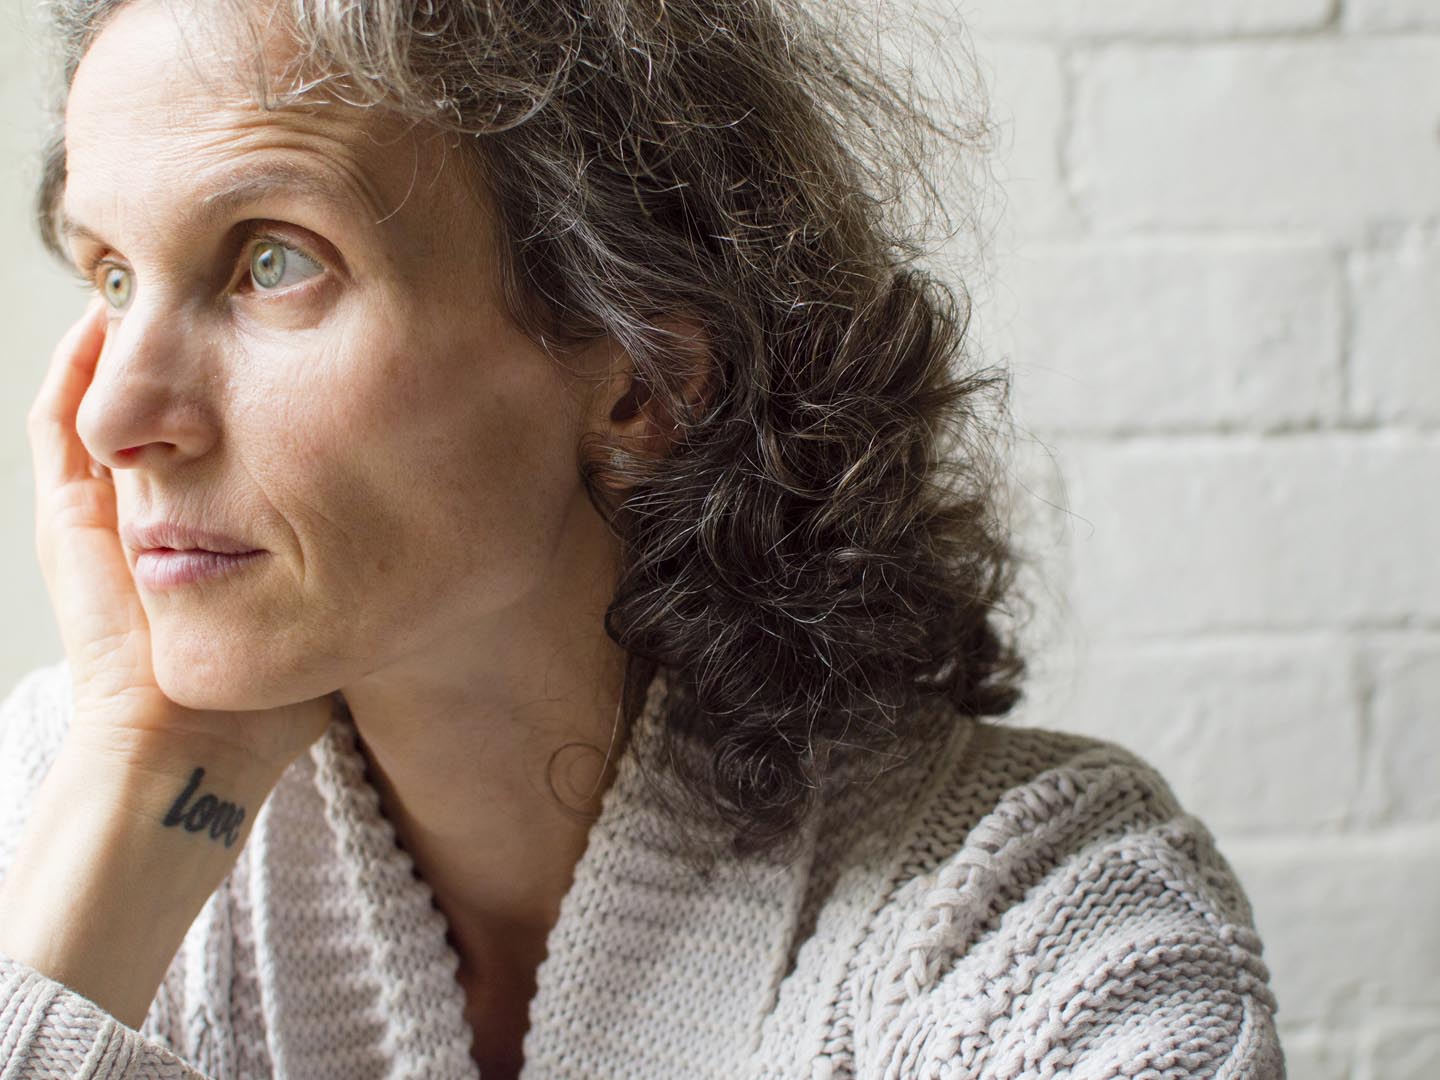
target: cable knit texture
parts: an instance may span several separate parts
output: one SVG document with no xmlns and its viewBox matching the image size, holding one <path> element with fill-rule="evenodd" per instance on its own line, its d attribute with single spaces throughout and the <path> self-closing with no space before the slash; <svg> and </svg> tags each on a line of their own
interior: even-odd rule
<svg viewBox="0 0 1440 1080">
<path fill-rule="evenodd" d="M 812 1080 L 928 1078 L 1192 1078 L 1284 1080 L 1284 1064 L 1273 1024 L 1276 1008 L 1246 895 L 1204 824 L 1182 810 L 1163 778 L 1135 754 L 1098 739 L 955 716 L 939 701 L 926 708 L 924 752 L 876 779 L 843 787 L 807 825 L 802 855 L 784 867 L 725 862 L 704 882 L 689 872 L 635 765 L 662 722 L 665 670 L 657 675 L 547 943 L 524 1043 L 524 1078 L 738 1078 Z M 238 863 L 193 924 L 138 1032 L 55 980 L 0 954 L 0 1080 L 55 1078 L 475 1079 L 478 1075 L 445 919 L 382 811 L 350 722 L 337 722 L 284 776 L 258 813 Z M 64 664 L 32 672 L 0 707 L 0 877 L 10 865 L 35 792 L 63 741 L 72 703 Z"/>
</svg>

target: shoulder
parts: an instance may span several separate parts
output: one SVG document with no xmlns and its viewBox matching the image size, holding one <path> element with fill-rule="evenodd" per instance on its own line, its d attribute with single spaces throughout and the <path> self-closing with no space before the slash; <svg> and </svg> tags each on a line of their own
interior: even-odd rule
<svg viewBox="0 0 1440 1080">
<path fill-rule="evenodd" d="M 1062 882 L 1051 871 L 1111 873 L 1150 865 L 1146 857 L 1168 860 L 1184 871 L 1183 887 L 1195 889 L 1197 901 L 1226 921 L 1252 923 L 1249 903 L 1206 825 L 1183 807 L 1165 778 L 1148 761 L 1116 742 L 1041 728 L 978 722 L 951 738 L 910 818 L 908 843 L 916 855 L 896 879 L 895 899 L 960 872 L 977 887 L 993 891 L 995 901 L 1017 901 L 1036 884 Z"/>
<path fill-rule="evenodd" d="M 871 912 L 852 961 L 855 1053 L 863 1075 L 959 1067 L 986 1076 L 1073 1069 L 1073 1075 L 1107 1076 L 1150 1063 L 1163 1075 L 1179 1061 L 1177 1075 L 1280 1076 L 1283 1072 L 1273 1028 L 1274 1001 L 1247 897 L 1205 825 L 1183 809 L 1164 778 L 1148 762 L 1116 743 L 1081 735 L 956 718 L 952 733 L 924 769 L 912 774 L 916 790 L 907 812 L 886 831 L 894 856 L 867 908 Z"/>
</svg>

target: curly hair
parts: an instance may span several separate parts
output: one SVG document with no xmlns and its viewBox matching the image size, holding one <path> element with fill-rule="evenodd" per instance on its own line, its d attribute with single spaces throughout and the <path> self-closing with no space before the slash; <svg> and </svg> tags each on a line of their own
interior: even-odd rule
<svg viewBox="0 0 1440 1080">
<path fill-rule="evenodd" d="M 650 781 L 680 827 L 708 821 L 727 857 L 784 857 L 829 785 L 896 764 L 915 749 L 926 699 L 969 717 L 1002 716 L 1016 704 L 1025 667 L 1007 618 L 1020 557 L 1006 526 L 1000 432 L 1010 383 L 1004 370 L 972 364 L 967 290 L 921 267 L 928 228 L 946 199 L 933 180 L 942 149 L 982 147 L 992 131 L 977 87 L 971 112 L 927 109 L 913 82 L 869 52 L 853 6 L 829 0 L 279 0 L 309 74 L 277 99 L 260 79 L 265 108 L 322 90 L 352 104 L 380 105 L 458 135 L 495 213 L 506 308 L 518 326 L 542 347 L 562 352 L 609 336 L 627 351 L 635 367 L 634 405 L 654 408 L 678 426 L 670 452 L 643 454 L 597 440 L 582 445 L 582 483 L 622 545 L 623 560 L 604 629 L 628 656 L 621 713 L 628 733 L 657 668 L 667 669 L 663 759 L 645 766 L 680 780 L 675 788 Z M 84 50 L 122 0 L 48 0 L 69 86 Z M 37 209 L 45 244 L 58 254 L 53 215 L 66 173 L 59 119 L 42 170 Z M 695 395 L 696 348 L 675 326 L 682 319 L 702 328 L 704 395 Z"/>
</svg>

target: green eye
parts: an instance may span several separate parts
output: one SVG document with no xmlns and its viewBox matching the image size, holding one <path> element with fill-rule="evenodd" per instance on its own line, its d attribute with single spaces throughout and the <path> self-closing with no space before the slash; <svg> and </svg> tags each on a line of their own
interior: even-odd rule
<svg viewBox="0 0 1440 1080">
<path fill-rule="evenodd" d="M 106 268 L 101 286 L 102 293 L 109 304 L 116 309 L 122 309 L 128 305 L 132 291 L 132 279 L 129 271 L 119 266 L 111 266 Z"/>
<path fill-rule="evenodd" d="M 273 290 L 285 285 L 294 284 L 323 271 L 323 267 L 290 245 L 271 240 L 262 240 L 253 247 L 250 263 L 251 277 L 256 287 L 263 291 Z"/>
</svg>

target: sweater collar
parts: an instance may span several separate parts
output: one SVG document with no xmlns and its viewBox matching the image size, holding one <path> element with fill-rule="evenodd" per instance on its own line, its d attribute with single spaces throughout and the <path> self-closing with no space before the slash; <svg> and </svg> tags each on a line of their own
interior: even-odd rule
<svg viewBox="0 0 1440 1080">
<path fill-rule="evenodd" d="M 670 777 L 640 763 L 655 763 L 670 675 L 663 666 L 656 671 L 547 942 L 530 1008 L 522 1077 L 693 1074 L 695 1062 L 686 1055 L 687 1034 L 733 1047 L 733 1062 L 711 1061 L 715 1075 L 738 1075 L 774 1002 L 787 965 L 815 837 L 808 832 L 799 858 L 782 867 L 722 860 L 702 879 L 683 863 L 679 839 L 649 784 L 667 785 Z M 352 721 L 340 720 L 293 766 L 259 814 L 247 851 L 256 884 L 256 946 L 268 960 L 267 1028 L 277 1075 L 306 1075 L 304 1062 L 324 1050 L 327 1031 L 297 1022 L 306 1012 L 337 1008 L 337 991 L 367 995 L 388 1076 L 478 1077 L 458 972 L 461 961 L 447 938 L 448 923 L 380 807 L 379 794 L 369 781 Z M 329 943 L 306 920 L 310 912 L 343 908 L 346 942 Z M 714 842 L 720 833 L 701 829 L 696 834 Z"/>
</svg>

